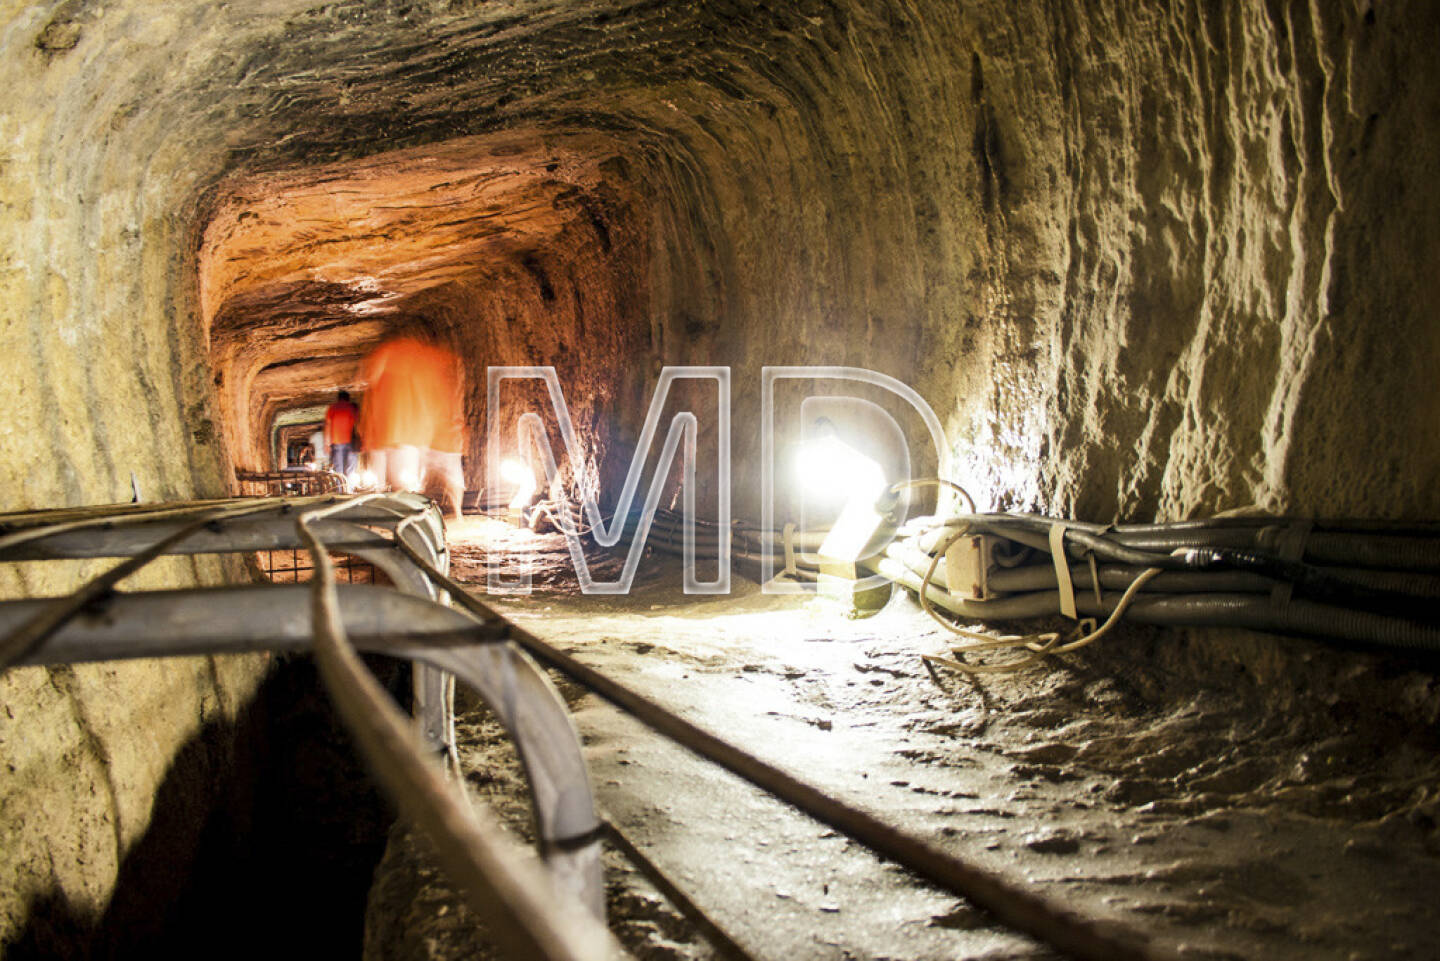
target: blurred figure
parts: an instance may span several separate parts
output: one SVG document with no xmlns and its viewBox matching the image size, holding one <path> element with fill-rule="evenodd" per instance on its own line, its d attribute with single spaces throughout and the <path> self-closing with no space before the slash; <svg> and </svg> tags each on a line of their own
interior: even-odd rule
<svg viewBox="0 0 1440 961">
<path fill-rule="evenodd" d="M 425 461 L 426 478 L 436 478 L 453 507 L 453 519 L 461 520 L 464 485 L 462 466 L 462 452 L 464 440 L 463 421 L 463 398 L 460 384 L 458 359 L 441 349 L 435 359 L 438 371 L 449 371 L 450 383 L 441 385 L 437 376 L 435 396 L 436 419 Z"/>
<path fill-rule="evenodd" d="M 309 436 L 310 455 L 306 457 L 306 468 L 313 470 L 320 469 L 326 466 L 328 462 L 323 430 L 315 430 Z"/>
<path fill-rule="evenodd" d="M 368 387 L 358 426 L 370 452 L 370 465 L 382 485 L 392 489 L 421 491 L 427 474 L 437 480 L 452 503 L 453 517 L 460 519 L 463 485 L 461 457 L 463 441 L 463 408 L 458 359 L 450 351 L 403 335 L 384 342 L 366 357 L 360 373 Z"/>
<path fill-rule="evenodd" d="M 356 470 L 356 453 L 354 445 L 355 428 L 359 412 L 346 390 L 340 390 L 337 395 L 336 401 L 327 407 L 325 414 L 324 439 L 328 447 L 330 463 L 333 470 L 348 477 Z"/>
</svg>

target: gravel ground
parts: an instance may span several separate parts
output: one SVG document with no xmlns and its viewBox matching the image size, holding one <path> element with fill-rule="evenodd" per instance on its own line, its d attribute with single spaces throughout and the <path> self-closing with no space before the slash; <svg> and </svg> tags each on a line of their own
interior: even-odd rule
<svg viewBox="0 0 1440 961">
<path fill-rule="evenodd" d="M 850 620 L 822 601 L 766 596 L 744 581 L 727 597 L 685 597 L 668 563 L 648 563 L 633 593 L 623 598 L 579 597 L 558 537 L 540 537 L 535 594 L 494 599 L 511 617 L 587 662 L 760 756 L 920 837 L 1103 920 L 1140 930 L 1189 959 L 1328 959 L 1433 958 L 1440 925 L 1440 765 L 1436 748 L 1437 681 L 1414 665 L 1270 638 L 1126 628 L 1096 648 L 1043 669 L 976 682 L 926 671 L 919 654 L 944 652 L 947 638 L 902 594 L 875 618 Z M 650 732 L 594 697 L 562 684 L 584 742 L 597 797 L 606 814 L 752 954 L 766 959 L 1045 959 L 1053 954 Z M 398 831 L 379 870 L 367 926 L 367 958 L 487 957 L 480 934 L 415 844 Z M 700 959 L 719 956 L 615 854 L 606 855 L 611 927 L 641 959 Z M 521 834 L 529 830 L 522 775 L 502 734 L 481 708 L 460 721 L 469 783 Z M 487 547 L 512 546 L 521 536 L 469 521 L 453 539 L 455 574 L 482 583 Z"/>
</svg>

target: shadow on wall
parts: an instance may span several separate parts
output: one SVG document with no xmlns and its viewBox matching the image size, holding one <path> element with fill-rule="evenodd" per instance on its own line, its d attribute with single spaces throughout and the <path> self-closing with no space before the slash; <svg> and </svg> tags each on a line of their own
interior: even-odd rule
<svg viewBox="0 0 1440 961">
<path fill-rule="evenodd" d="M 5 959 L 159 957 L 360 956 L 367 893 L 394 814 L 372 784 L 327 701 L 309 657 L 283 658 L 252 702 L 234 723 L 210 723 L 179 752 L 157 793 L 150 827 L 123 860 L 110 904 L 100 918 L 76 909 L 60 891 L 41 891 L 31 902 L 29 920 L 12 942 L 0 945 Z M 374 658 L 370 667 L 392 691 L 408 690 L 408 665 Z"/>
</svg>

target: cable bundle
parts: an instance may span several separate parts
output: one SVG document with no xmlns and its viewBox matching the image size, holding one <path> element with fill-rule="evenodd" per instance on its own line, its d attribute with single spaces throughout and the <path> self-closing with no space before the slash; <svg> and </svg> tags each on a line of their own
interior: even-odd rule
<svg viewBox="0 0 1440 961">
<path fill-rule="evenodd" d="M 1237 627 L 1363 644 L 1440 651 L 1440 526 L 1372 521 L 1311 521 L 1268 516 L 1220 518 L 1171 524 L 1102 526 L 1020 514 L 971 514 L 910 522 L 872 566 L 878 572 L 916 592 L 935 619 L 974 643 L 957 649 L 962 655 L 1004 648 L 1024 649 L 1024 658 L 999 665 L 933 658 L 931 662 L 970 672 L 1024 668 L 1047 655 L 1077 649 L 1105 634 L 1123 614 L 1139 622 L 1169 626 Z M 986 599 L 958 599 L 950 593 L 943 559 L 947 546 L 959 538 L 976 534 L 995 538 Z M 1080 618 L 1081 632 L 1067 640 L 1054 633 L 996 638 L 964 631 L 934 613 L 935 606 L 969 619 L 1003 621 L 1068 614 Z M 1096 629 L 1091 618 L 1106 618 Z"/>
<path fill-rule="evenodd" d="M 1102 525 L 1012 513 L 966 513 L 955 516 L 916 518 L 903 525 L 882 555 L 866 560 L 868 568 L 917 594 L 925 611 L 967 643 L 956 647 L 957 658 L 927 658 L 930 662 L 969 672 L 1009 671 L 1028 667 L 1053 654 L 1075 651 L 1105 636 L 1123 616 L 1142 623 L 1178 627 L 1234 627 L 1373 646 L 1440 652 L 1440 524 L 1370 520 L 1313 520 L 1259 515 L 1156 524 Z M 765 562 L 791 580 L 816 580 L 823 531 L 768 531 L 736 522 L 728 530 L 697 520 L 694 543 L 701 556 L 715 552 L 722 536 L 729 539 L 734 559 L 756 570 Z M 981 535 L 992 539 L 984 599 L 959 598 L 950 592 L 944 554 L 954 540 Z M 944 614 L 977 621 L 1002 622 L 1067 615 L 1076 621 L 1075 631 L 996 636 L 962 628 Z M 684 547 L 681 516 L 662 509 L 655 517 L 645 542 L 658 550 L 679 555 Z M 1021 657 L 997 663 L 964 659 L 1009 650 Z M 898 488 L 939 482 L 913 481 Z M 635 535 L 630 523 L 624 540 Z M 567 511 L 577 523 L 579 510 Z"/>
</svg>

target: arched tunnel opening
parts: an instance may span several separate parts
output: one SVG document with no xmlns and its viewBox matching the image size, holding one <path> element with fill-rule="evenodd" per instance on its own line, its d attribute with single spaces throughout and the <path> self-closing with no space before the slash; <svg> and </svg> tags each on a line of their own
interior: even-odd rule
<svg viewBox="0 0 1440 961">
<path fill-rule="evenodd" d="M 114 541 L 148 511 L 248 510 L 251 478 L 295 515 L 350 497 L 372 505 L 348 537 L 438 523 L 438 508 L 380 492 L 411 485 L 448 512 L 433 554 L 537 662 L 538 689 L 567 710 L 605 837 L 599 897 L 617 943 L 639 959 L 1114 956 L 1014 918 L 1053 909 L 1141 958 L 1427 958 L 1440 921 L 1427 893 L 1440 878 L 1437 641 L 1440 326 L 1435 325 L 1440 17 L 1422 3 L 1044 3 L 452 0 L 46 1 L 6 13 L 0 74 L 11 95 L 0 158 L 0 358 L 13 389 L 0 462 L 0 635 L 42 599 L 77 597 L 119 557 L 76 543 L 46 554 L 36 539 L 82 530 Z M 169 643 L 223 632 L 233 652 L 98 660 L 39 656 L 77 632 L 111 629 L 148 596 L 224 604 L 278 578 L 262 547 L 284 541 L 300 581 L 303 545 L 259 527 L 247 546 L 168 554 L 94 594 L 22 648 L 1 640 L 0 714 L 0 954 L 17 957 L 179 952 L 207 931 L 239 951 L 270 944 L 379 959 L 509 956 L 436 849 L 370 778 L 307 648 L 235 640 L 291 610 L 277 598 L 228 623 L 155 615 L 137 631 Z M 362 429 L 351 476 L 326 474 L 328 415 L 341 390 L 366 414 L 381 407 L 366 359 L 401 338 L 441 348 L 455 363 L 462 497 L 454 504 L 440 472 L 392 486 Z M 638 725 L 519 637 L 534 637 L 847 806 L 1000 883 L 1022 906 L 972 899 Z M 600 844 L 601 828 L 555 843 L 508 704 L 460 692 L 455 740 L 422 742 L 472 799 L 548 859 L 567 845 Z M 430 719 L 423 669 L 402 658 L 370 660 L 396 705 Z M 351 631 L 403 634 L 426 617 L 408 608 Z M 422 577 L 405 589 L 462 614 L 467 604 Z M 383 565 L 368 586 L 406 587 L 407 570 Z M 196 536 L 228 537 L 229 517 Z"/>
<path fill-rule="evenodd" d="M 613 447 L 621 418 L 600 413 L 633 406 L 634 384 L 623 372 L 647 351 L 650 337 L 643 288 L 648 250 L 645 206 L 614 143 L 595 137 L 559 136 L 523 131 L 371 156 L 355 161 L 229 179 L 217 192 L 199 256 L 201 298 L 225 437 L 233 463 L 256 471 L 287 467 L 273 441 L 277 422 L 288 414 L 313 424 L 341 389 L 363 398 L 362 360 L 386 339 L 413 335 L 438 343 L 458 357 L 464 377 L 466 487 L 480 490 L 488 367 L 552 365 L 568 388 L 572 415 L 593 470 Z"/>
</svg>

